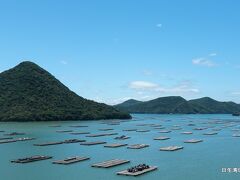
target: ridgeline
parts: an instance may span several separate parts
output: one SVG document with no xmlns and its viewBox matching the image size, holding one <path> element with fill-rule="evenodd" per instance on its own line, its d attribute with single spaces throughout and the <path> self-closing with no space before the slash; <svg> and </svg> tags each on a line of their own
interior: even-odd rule
<svg viewBox="0 0 240 180">
<path fill-rule="evenodd" d="M 205 97 L 188 101 L 183 98 L 179 96 L 171 96 L 167 97 L 163 97 L 148 101 L 143 102 L 132 99 L 124 102 L 120 104 L 113 106 L 120 110 L 131 113 L 139 113 L 172 114 L 239 114 L 240 112 L 240 105 L 233 102 L 220 102 L 208 97 Z"/>
</svg>

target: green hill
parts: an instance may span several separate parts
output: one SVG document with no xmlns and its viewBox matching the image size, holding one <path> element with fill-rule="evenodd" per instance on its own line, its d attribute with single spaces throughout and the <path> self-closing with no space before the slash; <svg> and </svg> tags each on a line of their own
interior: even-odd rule
<svg viewBox="0 0 240 180">
<path fill-rule="evenodd" d="M 31 62 L 22 62 L 17 66 L 0 74 L 0 121 L 26 121 L 69 120 L 80 120 L 103 119 L 127 119 L 132 117 L 127 113 L 122 112 L 110 106 L 85 99 L 72 92 L 52 75 L 37 65 Z"/>
<path fill-rule="evenodd" d="M 206 97 L 198 99 L 188 101 L 181 97 L 177 96 L 171 96 L 167 97 L 163 97 L 148 101 L 135 103 L 124 102 L 115 106 L 117 108 L 120 110 L 123 110 L 127 112 L 134 113 L 148 113 L 167 114 L 171 113 L 176 114 L 230 114 L 239 113 L 240 111 L 240 105 L 233 102 L 220 102 L 215 100 L 208 97 Z M 131 100 L 131 102 L 138 102 L 135 100 Z"/>
</svg>

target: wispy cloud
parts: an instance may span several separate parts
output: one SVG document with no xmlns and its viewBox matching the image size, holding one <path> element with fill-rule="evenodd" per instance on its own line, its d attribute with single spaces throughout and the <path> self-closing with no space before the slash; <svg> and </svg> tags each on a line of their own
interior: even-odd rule
<svg viewBox="0 0 240 180">
<path fill-rule="evenodd" d="M 216 63 L 208 59 L 204 58 L 197 58 L 192 60 L 192 64 L 200 66 L 213 67 L 217 65 Z"/>
<path fill-rule="evenodd" d="M 240 96 L 240 91 L 234 91 L 236 92 L 232 92 L 229 94 L 236 96 Z"/>
<path fill-rule="evenodd" d="M 153 72 L 149 70 L 144 70 L 143 73 L 144 75 L 149 76 L 153 75 Z"/>
<path fill-rule="evenodd" d="M 210 53 L 209 56 L 213 56 L 211 57 L 217 56 L 217 53 Z"/>
<path fill-rule="evenodd" d="M 163 24 L 160 23 L 156 24 L 157 29 L 158 28 L 161 28 L 163 26 L 161 25 Z"/>
<path fill-rule="evenodd" d="M 201 91 L 197 88 L 194 88 L 191 83 L 187 81 L 183 81 L 175 86 L 171 87 L 167 87 L 161 86 L 158 84 L 150 82 L 142 81 L 134 81 L 130 83 L 129 86 L 130 89 L 139 90 L 149 91 L 162 93 L 167 94 L 177 94 L 192 93 L 198 93 Z"/>
<path fill-rule="evenodd" d="M 134 82 L 130 82 L 129 87 L 129 88 L 139 90 L 154 89 L 158 87 L 158 85 L 154 83 L 145 81 L 132 81 Z"/>
<path fill-rule="evenodd" d="M 69 64 L 68 63 L 68 62 L 64 60 L 63 60 L 59 62 L 62 64 L 65 65 Z"/>
</svg>

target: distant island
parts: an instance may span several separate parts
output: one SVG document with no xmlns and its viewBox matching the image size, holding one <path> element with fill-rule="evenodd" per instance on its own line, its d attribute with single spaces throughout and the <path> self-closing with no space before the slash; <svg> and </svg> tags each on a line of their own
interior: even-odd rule
<svg viewBox="0 0 240 180">
<path fill-rule="evenodd" d="M 71 91 L 51 74 L 33 62 L 26 61 L 9 70 L 0 73 L 0 121 L 48 121 L 71 120 L 85 120 L 108 119 L 129 119 L 132 117 L 128 114 L 111 106 L 85 99 L 79 96 L 75 93 Z"/>
<path fill-rule="evenodd" d="M 153 100 L 142 102 L 144 101 L 136 101 L 138 100 L 131 99 L 120 104 L 113 106 L 120 110 L 122 110 L 131 113 L 146 113 L 167 114 L 229 114 L 238 115 L 240 112 L 240 104 L 239 104 L 232 102 L 220 102 L 208 97 L 205 97 L 197 99 L 187 101 L 187 100 L 179 96 L 170 96 L 168 97 L 161 97 Z"/>
</svg>

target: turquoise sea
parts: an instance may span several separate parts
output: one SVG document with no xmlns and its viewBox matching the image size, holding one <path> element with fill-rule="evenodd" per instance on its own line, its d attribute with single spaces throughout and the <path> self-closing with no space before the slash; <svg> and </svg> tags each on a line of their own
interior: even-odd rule
<svg viewBox="0 0 240 180">
<path fill-rule="evenodd" d="M 133 119 L 128 121 L 120 121 L 120 125 L 112 125 L 107 123 L 111 121 L 84 121 L 56 122 L 0 123 L 0 129 L 6 132 L 0 132 L 0 137 L 8 137 L 3 134 L 14 132 L 22 132 L 27 134 L 15 137 L 33 137 L 37 139 L 30 141 L 5 144 L 0 144 L 0 174 L 2 180 L 77 180 L 81 179 L 86 180 L 128 180 L 132 179 L 145 180 L 204 180 L 238 180 L 240 177 L 240 173 L 232 172 L 222 172 L 222 168 L 240 168 L 240 138 L 231 136 L 240 132 L 240 117 L 236 117 L 229 115 L 175 115 L 133 114 Z M 147 148 L 135 150 L 126 147 L 114 148 L 106 148 L 102 145 L 90 146 L 83 146 L 78 143 L 74 144 L 66 144 L 42 147 L 34 146 L 32 144 L 46 142 L 64 140 L 74 138 L 84 139 L 88 141 L 105 141 L 109 143 L 125 143 L 132 144 L 143 143 L 151 145 Z M 158 170 L 136 177 L 119 176 L 115 173 L 140 163 L 145 163 L 151 165 L 158 166 Z M 68 133 L 57 133 L 56 130 L 72 130 L 75 132 L 84 132 L 88 131 L 92 134 L 116 132 L 118 135 L 126 135 L 132 138 L 121 141 L 113 138 L 117 136 L 95 137 L 86 137 L 86 135 L 72 135 Z M 90 167 L 93 164 L 99 162 L 118 158 L 130 160 L 130 163 L 106 169 Z M 31 156 L 35 155 L 46 155 L 53 156 L 53 159 L 25 164 L 15 164 L 10 162 L 10 160 Z M 52 164 L 53 160 L 63 159 L 70 156 L 87 156 L 92 159 L 85 161 L 70 165 L 60 165 Z M 185 146 L 183 150 L 172 152 L 167 152 L 159 151 L 160 147 L 170 146 L 171 145 Z M 160 129 L 156 129 L 150 124 L 159 124 L 167 130 L 174 129 L 169 133 L 165 134 L 159 133 Z M 189 139 L 202 139 L 203 142 L 195 144 L 187 144 L 182 141 Z M 157 141 L 152 139 L 159 136 L 169 136 L 171 139 L 163 141 Z M 121 130 L 128 129 L 151 130 L 148 132 L 126 132 Z M 217 135 L 207 136 L 202 133 L 215 131 L 219 133 Z M 113 128 L 113 130 L 105 132 L 98 130 L 102 128 Z M 194 133 L 190 135 L 180 134 L 184 131 L 190 131 Z M 89 127 L 69 127 L 73 125 L 85 125 Z M 202 130 L 192 130 L 199 127 L 205 127 L 208 129 Z M 59 125 L 62 127 L 48 127 L 52 125 Z M 176 127 L 183 128 L 176 131 Z"/>
</svg>

